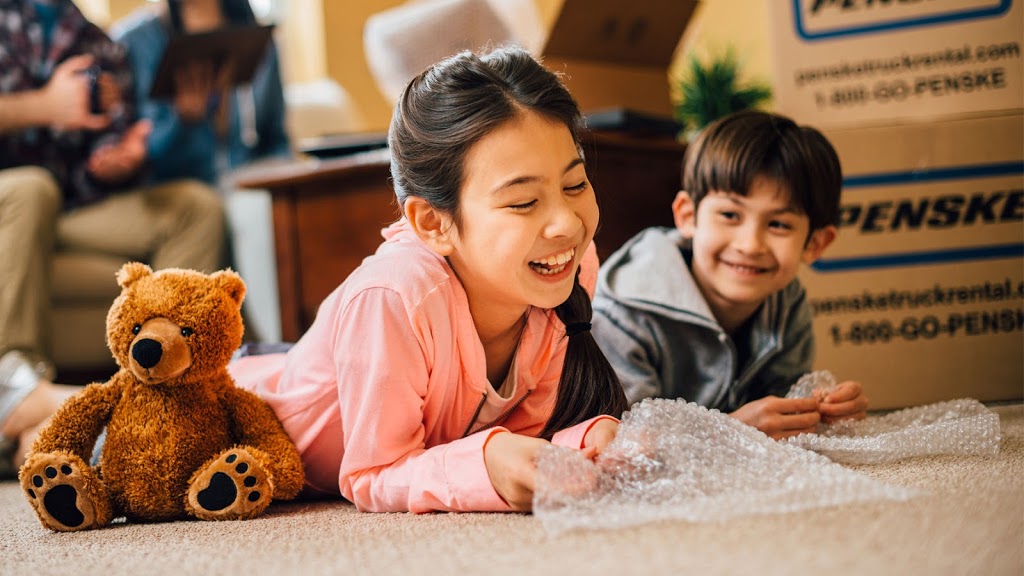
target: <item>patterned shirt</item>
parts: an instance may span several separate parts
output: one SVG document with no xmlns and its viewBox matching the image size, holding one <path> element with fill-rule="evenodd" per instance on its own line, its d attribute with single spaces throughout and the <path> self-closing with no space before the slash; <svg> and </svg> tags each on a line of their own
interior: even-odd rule
<svg viewBox="0 0 1024 576">
<path fill-rule="evenodd" d="M 43 126 L 0 135 L 0 169 L 31 165 L 44 167 L 52 172 L 64 191 L 64 206 L 66 210 L 102 199 L 117 189 L 124 189 L 129 183 L 111 185 L 94 180 L 87 172 L 86 165 L 91 153 L 99 147 L 117 142 L 135 119 L 135 107 L 132 101 L 132 77 L 124 51 L 99 28 L 88 21 L 70 0 L 35 0 L 41 3 L 53 5 L 58 13 L 48 52 L 44 53 L 44 29 L 32 0 L 0 0 L 0 95 L 40 89 L 45 86 L 57 65 L 73 55 L 91 54 L 102 71 L 110 74 L 121 90 L 122 103 L 109 112 L 112 122 L 104 131 L 96 132 L 62 130 Z"/>
</svg>

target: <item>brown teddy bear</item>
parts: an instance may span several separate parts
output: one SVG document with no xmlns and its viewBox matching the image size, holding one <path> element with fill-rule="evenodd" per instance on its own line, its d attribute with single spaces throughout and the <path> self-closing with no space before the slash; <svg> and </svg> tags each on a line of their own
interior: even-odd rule
<svg viewBox="0 0 1024 576">
<path fill-rule="evenodd" d="M 192 516 L 207 520 L 248 519 L 260 514 L 273 499 L 294 499 L 305 482 L 300 456 L 271 409 L 255 395 L 236 387 L 226 368 L 233 353 L 240 345 L 243 329 L 240 308 L 246 289 L 241 277 L 229 270 L 206 275 L 191 270 L 171 269 L 154 272 L 142 263 L 127 263 L 116 276 L 122 291 L 107 315 L 106 340 L 121 369 L 106 382 L 92 384 L 66 402 L 40 434 L 18 476 L 25 494 L 44 526 L 56 531 L 73 531 L 101 527 L 120 515 L 136 521 L 165 521 Z M 106 426 L 99 468 L 89 466 L 93 446 Z"/>
</svg>

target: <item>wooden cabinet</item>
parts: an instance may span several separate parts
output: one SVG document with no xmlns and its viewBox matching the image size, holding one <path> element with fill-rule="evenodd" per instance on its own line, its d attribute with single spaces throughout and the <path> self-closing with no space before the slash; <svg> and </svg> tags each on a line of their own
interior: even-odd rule
<svg viewBox="0 0 1024 576">
<path fill-rule="evenodd" d="M 380 231 L 399 217 L 399 211 L 389 179 L 389 163 L 386 149 L 333 159 L 304 161 L 248 174 L 237 181 L 241 187 L 268 189 L 272 196 L 275 247 L 283 340 L 295 342 L 310 325 L 321 302 L 382 242 Z M 601 221 L 595 240 L 602 260 L 643 228 L 654 225 L 672 226 L 671 203 L 679 187 L 683 146 L 670 139 L 641 138 L 609 133 L 593 133 L 583 136 L 588 171 L 601 209 Z"/>
</svg>

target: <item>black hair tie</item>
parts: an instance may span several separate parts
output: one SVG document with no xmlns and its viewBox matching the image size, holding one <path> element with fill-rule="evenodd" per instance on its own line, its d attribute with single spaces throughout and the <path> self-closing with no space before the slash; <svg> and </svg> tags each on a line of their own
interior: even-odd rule
<svg viewBox="0 0 1024 576">
<path fill-rule="evenodd" d="M 571 337 L 584 332 L 590 331 L 592 325 L 588 322 L 577 322 L 566 325 L 566 336 Z"/>
</svg>

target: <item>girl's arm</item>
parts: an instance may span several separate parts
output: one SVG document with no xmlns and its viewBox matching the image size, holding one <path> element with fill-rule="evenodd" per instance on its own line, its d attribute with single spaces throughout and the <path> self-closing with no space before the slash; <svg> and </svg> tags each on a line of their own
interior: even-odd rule
<svg viewBox="0 0 1024 576">
<path fill-rule="evenodd" d="M 492 487 L 484 461 L 483 448 L 490 436 L 507 430 L 496 428 L 426 448 L 427 422 L 436 423 L 448 416 L 429 412 L 452 402 L 440 402 L 436 395 L 455 395 L 462 392 L 442 385 L 428 388 L 435 346 L 445 347 L 441 339 L 454 339 L 447 302 L 442 298 L 431 298 L 412 309 L 397 292 L 374 288 L 357 295 L 338 315 L 333 347 L 345 448 L 339 475 L 340 493 L 363 511 L 501 511 L 510 509 Z"/>
</svg>

